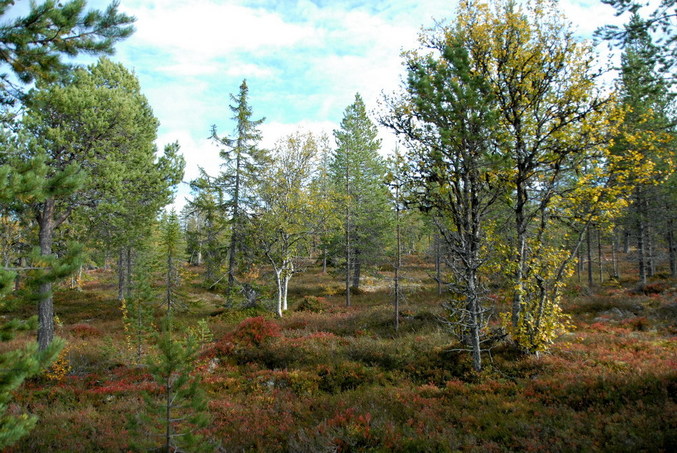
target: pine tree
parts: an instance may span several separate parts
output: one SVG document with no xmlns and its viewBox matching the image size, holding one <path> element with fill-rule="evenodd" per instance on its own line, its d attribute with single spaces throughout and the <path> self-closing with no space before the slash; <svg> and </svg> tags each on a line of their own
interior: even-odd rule
<svg viewBox="0 0 677 453">
<path fill-rule="evenodd" d="M 343 248 L 346 271 L 346 304 L 350 306 L 350 289 L 359 289 L 362 266 L 373 262 L 380 257 L 389 243 L 389 226 L 392 222 L 388 190 L 384 182 L 387 170 L 383 160 L 379 155 L 380 144 L 376 127 L 368 117 L 362 97 L 357 93 L 353 104 L 346 108 L 340 129 L 334 131 L 337 146 L 330 164 L 330 172 L 339 208 L 343 216 Z"/>
<path fill-rule="evenodd" d="M 64 56 L 72 57 L 83 53 L 91 55 L 112 54 L 115 43 L 131 35 L 134 30 L 132 26 L 134 18 L 118 12 L 119 1 L 113 1 L 103 12 L 97 10 L 85 11 L 86 0 L 73 0 L 62 2 L 48 0 L 41 2 L 31 2 L 27 14 L 22 16 L 15 16 L 5 21 L 0 29 L 0 63 L 8 66 L 23 85 L 34 81 L 53 81 L 68 72 L 71 66 L 63 61 Z M 14 83 L 8 74 L 4 73 L 0 78 L 0 103 L 7 105 L 24 96 L 21 85 Z M 0 18 L 6 16 L 16 1 L 4 0 L 0 2 Z"/>
<path fill-rule="evenodd" d="M 26 378 L 32 377 L 52 363 L 63 347 L 63 342 L 57 339 L 46 349 L 39 351 L 36 343 L 30 344 L 21 350 L 10 350 L 0 354 L 0 449 L 10 446 L 30 431 L 37 421 L 36 417 L 24 414 L 12 415 L 6 413 L 13 394 Z M 42 176 L 45 171 L 43 161 L 37 160 L 31 162 L 30 166 L 18 164 L 13 166 L 7 165 L 0 166 L 0 205 L 9 204 L 17 200 L 28 201 L 32 198 L 42 196 L 43 184 Z M 36 329 L 36 317 L 26 321 L 14 319 L 0 325 L 0 341 L 5 342 L 11 340 L 17 331 Z M 8 302 L 3 298 L 12 288 L 16 272 L 0 266 L 0 308 L 5 309 Z"/>
<path fill-rule="evenodd" d="M 228 277 L 226 294 L 228 305 L 232 302 L 232 293 L 235 283 L 235 275 L 243 253 L 246 252 L 244 230 L 247 217 L 257 202 L 256 197 L 256 189 L 263 171 L 268 161 L 267 152 L 259 147 L 261 134 L 257 127 L 266 119 L 252 120 L 253 111 L 249 103 L 249 90 L 246 80 L 242 81 L 238 96 L 231 95 L 231 100 L 234 104 L 230 106 L 236 126 L 232 137 L 218 137 L 215 125 L 212 129 L 212 138 L 218 144 L 226 147 L 219 152 L 222 159 L 222 170 L 217 182 L 226 197 L 224 207 L 229 215 L 231 227 L 230 243 L 228 253 Z"/>
<path fill-rule="evenodd" d="M 162 446 L 154 451 L 172 452 L 183 451 L 210 451 L 214 449 L 196 431 L 208 426 L 207 401 L 205 394 L 201 387 L 199 377 L 193 373 L 199 345 L 193 336 L 189 335 L 183 341 L 173 338 L 169 320 L 167 320 L 157 342 L 158 356 L 148 356 L 147 362 L 148 370 L 160 390 L 160 398 L 147 392 L 144 396 L 145 410 L 135 418 L 130 419 L 132 431 L 137 433 L 137 439 L 133 442 L 138 449 L 148 450 L 157 444 L 152 438 L 161 439 Z"/>
<path fill-rule="evenodd" d="M 151 164 L 153 157 L 149 143 L 155 136 L 156 123 L 145 100 L 135 88 L 138 84 L 134 77 L 121 66 L 104 59 L 89 68 L 76 70 L 71 79 L 62 83 L 40 84 L 27 101 L 28 109 L 23 119 L 23 128 L 30 136 L 26 148 L 19 153 L 19 157 L 28 160 L 43 156 L 47 168 L 44 198 L 31 204 L 39 229 L 41 260 L 51 260 L 54 234 L 57 228 L 69 219 L 76 209 L 91 209 L 121 197 L 114 197 L 130 184 L 126 171 L 141 161 Z M 53 338 L 53 306 L 51 294 L 51 282 L 45 280 L 40 287 L 39 319 L 40 323 L 38 334 L 40 347 L 44 349 Z M 145 175 L 134 173 L 140 185 Z"/>
<path fill-rule="evenodd" d="M 677 33 L 675 33 L 675 23 L 677 19 L 677 0 L 661 0 L 657 2 L 642 2 L 630 0 L 601 0 L 602 2 L 616 8 L 616 17 L 629 12 L 633 13 L 634 19 L 623 27 L 612 25 L 603 26 L 596 31 L 596 35 L 621 48 L 631 47 L 638 37 L 652 35 L 656 40 L 656 46 L 653 53 L 645 56 L 652 65 L 658 65 L 659 71 L 665 75 L 665 81 L 673 86 L 677 81 L 674 70 L 677 57 Z M 642 19 L 638 13 L 645 7 L 650 5 L 654 9 Z"/>
<path fill-rule="evenodd" d="M 446 305 L 449 311 L 448 323 L 454 332 L 472 352 L 474 367 L 479 372 L 482 368 L 482 345 L 487 318 L 483 303 L 486 291 L 480 280 L 482 268 L 487 260 L 487 221 L 493 207 L 505 192 L 505 185 L 501 183 L 500 176 L 506 173 L 506 159 L 500 157 L 498 133 L 498 116 L 490 85 L 482 75 L 476 74 L 466 48 L 458 37 L 451 34 L 430 40 L 430 48 L 436 52 L 422 57 L 415 52 L 406 53 L 408 72 L 407 81 L 402 99 L 391 103 L 392 113 L 383 122 L 406 140 L 409 152 L 407 167 L 400 162 L 400 187 L 404 182 L 410 188 L 412 201 L 423 209 L 432 213 L 447 246 L 452 252 L 451 266 L 455 277 L 451 292 L 463 298 L 459 301 L 451 300 Z"/>
</svg>

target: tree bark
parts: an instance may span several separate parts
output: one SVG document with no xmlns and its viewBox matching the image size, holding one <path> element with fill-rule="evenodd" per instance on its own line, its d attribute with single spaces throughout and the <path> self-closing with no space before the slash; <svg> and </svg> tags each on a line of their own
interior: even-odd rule
<svg viewBox="0 0 677 453">
<path fill-rule="evenodd" d="M 673 278 L 677 278 L 677 245 L 675 240 L 674 227 L 674 221 L 672 217 L 668 217 L 667 222 L 667 240 L 669 260 L 671 277 Z M 668 211 L 669 213 L 669 206 L 667 206 Z"/>
<path fill-rule="evenodd" d="M 285 274 L 283 278 L 283 282 L 282 307 L 283 311 L 289 310 L 288 309 L 288 288 L 289 282 L 291 278 L 291 273 L 289 274 Z"/>
<path fill-rule="evenodd" d="M 604 279 L 603 276 L 603 265 L 602 244 L 601 239 L 602 233 L 600 229 L 598 227 L 597 232 L 597 245 L 598 259 L 598 263 L 599 279 L 600 285 L 602 284 Z"/>
<path fill-rule="evenodd" d="M 644 214 L 644 206 L 641 188 L 638 186 L 636 189 L 636 200 L 635 200 L 637 211 L 637 246 L 639 279 L 642 286 L 646 285 L 647 281 L 646 254 L 645 229 Z"/>
<path fill-rule="evenodd" d="M 16 275 L 14 283 L 14 290 L 18 292 L 21 288 L 22 280 L 21 273 L 20 271 L 16 273 Z M 27 266 L 26 258 L 22 256 L 19 260 L 19 268 L 23 268 Z"/>
<path fill-rule="evenodd" d="M 611 251 L 612 251 L 613 278 L 618 281 L 620 280 L 617 251 L 618 245 L 618 240 L 616 231 L 614 231 L 612 237 Z"/>
<path fill-rule="evenodd" d="M 359 290 L 360 281 L 361 275 L 361 259 L 359 250 L 355 250 L 354 255 L 354 265 L 352 281 L 352 288 L 355 290 Z"/>
<path fill-rule="evenodd" d="M 470 300 L 468 302 L 468 310 L 470 311 L 471 319 L 471 325 L 470 327 L 473 362 L 474 369 L 479 372 L 482 368 L 480 336 L 480 330 L 479 307 L 477 297 L 477 285 L 476 287 L 477 277 L 476 273 L 474 270 L 468 274 L 468 291 Z"/>
<path fill-rule="evenodd" d="M 441 267 L 441 239 L 438 233 L 437 235 L 436 233 L 434 242 L 435 246 L 435 267 L 437 287 L 437 291 L 438 297 L 442 295 Z"/>
<path fill-rule="evenodd" d="M 48 281 L 40 284 L 38 289 L 39 293 L 38 320 L 39 324 L 37 338 L 39 350 L 44 351 L 54 339 L 54 312 L 52 290 L 52 282 Z M 39 243 L 41 256 L 46 257 L 52 254 L 55 207 L 55 199 L 47 199 L 43 204 L 42 209 L 38 216 L 39 232 Z"/>
<path fill-rule="evenodd" d="M 517 328 L 519 324 L 519 319 L 522 307 L 523 294 L 524 290 L 524 269 L 526 262 L 526 240 L 527 220 L 525 216 L 525 212 L 528 199 L 528 194 L 522 176 L 526 171 L 521 168 L 517 168 L 519 173 L 516 190 L 517 199 L 515 209 L 515 224 L 517 232 L 517 264 L 515 274 L 515 291 L 512 304 L 512 314 L 511 318 L 512 326 Z"/>
<path fill-rule="evenodd" d="M 401 231 L 400 220 L 399 197 L 399 186 L 396 190 L 396 200 L 397 205 L 396 212 L 396 260 L 394 272 L 394 290 L 395 294 L 394 307 L 394 326 L 396 333 L 399 329 L 399 318 L 400 292 L 399 275 L 401 264 Z"/>
<path fill-rule="evenodd" d="M 351 307 L 351 291 L 350 287 L 351 271 L 351 259 L 352 261 L 351 253 L 350 232 L 349 225 L 349 221 L 348 221 L 345 234 L 346 239 L 345 256 L 346 265 L 345 276 L 345 302 L 347 307 Z"/>
<path fill-rule="evenodd" d="M 125 268 L 125 257 L 124 248 L 120 248 L 118 254 L 118 263 L 117 267 L 118 273 L 118 291 L 117 300 L 122 301 L 125 297 L 125 291 L 126 285 L 125 279 L 126 275 Z"/>
<path fill-rule="evenodd" d="M 239 250 L 240 230 L 240 191 L 241 163 L 242 158 L 240 150 L 240 140 L 238 137 L 238 148 L 236 160 L 235 184 L 233 198 L 232 231 L 229 249 L 228 272 L 228 277 L 226 293 L 226 303 L 229 307 L 232 303 L 232 292 L 235 281 L 235 276 L 236 254 Z"/>
<path fill-rule="evenodd" d="M 586 245 L 587 251 L 586 249 L 587 259 L 587 267 L 588 287 L 591 288 L 594 286 L 593 275 L 592 251 L 592 243 L 591 238 L 590 227 L 588 226 L 586 230 Z"/>
<path fill-rule="evenodd" d="M 283 295 L 282 288 L 282 283 L 281 270 L 275 269 L 275 272 L 277 288 L 278 293 L 277 296 L 277 313 L 278 317 L 282 317 L 282 299 Z"/>
<path fill-rule="evenodd" d="M 132 289 L 133 280 L 132 282 L 133 260 L 133 251 L 132 247 L 127 247 L 126 250 L 126 299 L 130 300 L 132 296 L 132 292 L 133 288 Z"/>
</svg>

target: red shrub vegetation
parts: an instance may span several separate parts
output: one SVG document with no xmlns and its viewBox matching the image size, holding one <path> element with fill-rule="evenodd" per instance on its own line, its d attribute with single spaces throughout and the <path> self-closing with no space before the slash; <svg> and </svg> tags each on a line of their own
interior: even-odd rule
<svg viewBox="0 0 677 453">
<path fill-rule="evenodd" d="M 71 326 L 69 329 L 72 335 L 79 338 L 98 337 L 102 335 L 101 331 L 97 328 L 91 325 L 84 323 L 79 323 Z"/>
<path fill-rule="evenodd" d="M 259 346 L 269 341 L 273 338 L 280 337 L 280 327 L 275 323 L 267 320 L 263 317 L 260 316 L 246 319 L 239 324 L 232 336 L 234 342 L 240 344 L 244 345 Z"/>
</svg>

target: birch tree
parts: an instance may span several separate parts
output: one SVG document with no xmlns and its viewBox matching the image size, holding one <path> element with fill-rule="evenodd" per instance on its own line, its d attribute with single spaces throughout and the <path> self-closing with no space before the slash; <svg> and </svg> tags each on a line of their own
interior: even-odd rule
<svg viewBox="0 0 677 453">
<path fill-rule="evenodd" d="M 313 190 L 316 186 L 312 184 L 319 151 L 317 139 L 310 133 L 297 132 L 278 141 L 273 152 L 273 162 L 261 186 L 262 209 L 256 219 L 257 239 L 264 255 L 273 268 L 275 274 L 277 290 L 277 313 L 280 317 L 288 307 L 288 285 L 296 270 L 295 261 L 301 252 L 309 250 L 311 237 L 317 233 L 329 208 Z"/>
</svg>

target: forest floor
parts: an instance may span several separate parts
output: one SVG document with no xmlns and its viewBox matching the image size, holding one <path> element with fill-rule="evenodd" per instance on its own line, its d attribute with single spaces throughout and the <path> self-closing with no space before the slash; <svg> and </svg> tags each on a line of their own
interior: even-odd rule
<svg viewBox="0 0 677 453">
<path fill-rule="evenodd" d="M 364 277 L 364 292 L 352 297 L 353 307 L 344 307 L 340 277 L 312 269 L 291 279 L 291 309 L 281 320 L 261 310 L 223 310 L 223 297 L 200 287 L 196 268 L 180 290 L 192 307 L 177 316 L 178 327 L 191 327 L 206 318 L 214 340 L 204 342 L 197 369 L 209 399 L 210 426 L 202 432 L 213 451 L 315 452 L 330 451 L 546 451 L 677 452 L 677 284 L 669 280 L 655 280 L 641 293 L 634 292 L 632 284 L 599 287 L 591 291 L 573 284 L 568 288 L 563 309 L 571 315 L 574 328 L 557 340 L 549 351 L 537 357 L 520 355 L 507 344 L 498 344 L 484 358 L 486 370 L 474 373 L 468 353 L 453 352 L 453 340 L 440 323 L 442 296 L 438 296 L 425 265 L 412 260 L 403 272 L 406 300 L 401 307 L 400 331 L 393 330 L 392 273 L 374 272 Z M 132 436 L 127 419 L 145 405 L 143 395 L 155 387 L 144 365 L 135 365 L 135 353 L 128 348 L 113 272 L 89 271 L 79 290 L 58 289 L 54 303 L 59 322 L 58 335 L 69 342 L 59 362 L 48 374 L 27 381 L 16 394 L 9 411 L 33 413 L 40 418 L 35 429 L 12 448 L 11 452 L 83 452 L 128 450 Z M 507 311 L 508 305 L 498 293 L 494 298 L 497 311 Z M 30 337 L 21 336 L 2 347 L 16 348 Z M 29 316 L 34 308 L 27 306 L 8 315 Z M 245 318 L 264 315 L 253 322 Z"/>
</svg>

